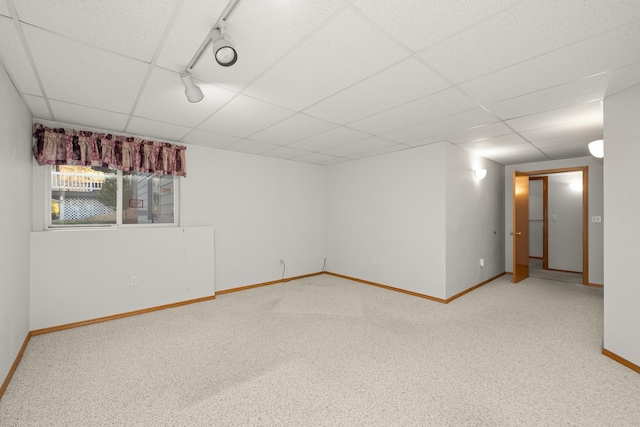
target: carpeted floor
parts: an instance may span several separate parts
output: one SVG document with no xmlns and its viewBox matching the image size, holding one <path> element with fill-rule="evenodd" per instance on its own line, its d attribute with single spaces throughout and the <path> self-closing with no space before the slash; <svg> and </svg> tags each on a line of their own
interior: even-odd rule
<svg viewBox="0 0 640 427">
<path fill-rule="evenodd" d="M 502 277 L 446 305 L 326 275 L 320 276 L 220 296 L 215 300 L 40 336 L 33 337 L 0 404 L 0 426 L 234 426 L 257 425 L 310 426 L 318 425 L 341 426 L 379 425 L 404 426 L 507 426 L 530 425 L 621 426 L 640 425 L 640 375 L 602 355 L 603 298 L 601 289 L 531 278 L 514 285 L 509 275 Z"/>
<path fill-rule="evenodd" d="M 543 269 L 543 260 L 539 259 L 529 258 L 529 276 L 536 278 L 564 282 L 581 284 L 583 279 L 582 273 L 575 273 Z"/>
</svg>

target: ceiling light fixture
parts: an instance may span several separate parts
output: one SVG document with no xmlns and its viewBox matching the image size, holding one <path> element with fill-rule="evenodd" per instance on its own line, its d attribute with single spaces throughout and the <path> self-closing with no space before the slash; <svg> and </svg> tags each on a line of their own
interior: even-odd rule
<svg viewBox="0 0 640 427">
<path fill-rule="evenodd" d="M 604 141 L 602 140 L 597 140 L 593 141 L 588 144 L 588 148 L 591 155 L 597 158 L 603 158 L 604 156 Z"/>
<path fill-rule="evenodd" d="M 185 89 L 185 93 L 189 102 L 195 103 L 201 101 L 204 97 L 202 91 L 193 81 L 191 77 L 191 71 L 211 43 L 213 43 L 213 52 L 217 63 L 222 66 L 227 67 L 236 63 L 238 56 L 236 51 L 229 39 L 224 35 L 224 29 L 231 15 L 241 0 L 230 0 L 230 1 L 185 69 L 180 75 Z"/>
</svg>

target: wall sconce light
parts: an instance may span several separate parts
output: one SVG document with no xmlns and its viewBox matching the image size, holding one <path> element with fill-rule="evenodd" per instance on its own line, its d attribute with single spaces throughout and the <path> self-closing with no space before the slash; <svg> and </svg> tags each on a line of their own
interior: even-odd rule
<svg viewBox="0 0 640 427">
<path fill-rule="evenodd" d="M 474 176 L 476 179 L 477 180 L 482 180 L 486 177 L 487 173 L 487 169 L 474 169 Z"/>
<path fill-rule="evenodd" d="M 597 140 L 593 141 L 588 144 L 588 148 L 591 155 L 597 158 L 603 158 L 604 156 L 604 141 L 602 140 Z"/>
</svg>

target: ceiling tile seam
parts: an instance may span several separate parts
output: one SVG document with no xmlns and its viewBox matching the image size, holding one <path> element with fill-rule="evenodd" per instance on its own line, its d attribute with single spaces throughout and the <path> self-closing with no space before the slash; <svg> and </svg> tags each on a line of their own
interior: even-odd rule
<svg viewBox="0 0 640 427">
<path fill-rule="evenodd" d="M 9 70 L 9 68 L 2 57 L 0 55 L 0 64 L 7 74 L 11 83 L 22 100 L 24 105 L 29 111 L 32 117 L 36 117 L 30 106 L 25 99 L 25 95 L 28 95 L 45 99 L 40 95 L 27 94 L 21 91 L 17 84 L 15 79 Z"/>
<path fill-rule="evenodd" d="M 521 60 L 500 68 L 457 83 L 459 85 L 467 84 L 471 82 L 514 67 L 525 64 L 525 63 L 539 59 L 543 57 L 574 46 L 590 40 L 618 30 L 624 27 L 633 25 L 640 22 L 640 18 L 607 30 L 601 31 L 601 32 L 561 46 L 531 57 Z M 607 69 L 594 74 L 599 74 L 612 71 L 612 70 Z M 629 64 L 619 68 L 623 68 L 630 65 Z M 559 85 L 565 84 L 571 82 L 566 82 Z M 582 77 L 579 80 L 586 77 Z"/>
<path fill-rule="evenodd" d="M 248 82 L 235 93 L 235 95 L 208 116 L 206 117 L 199 123 L 194 126 L 192 131 L 199 128 L 232 101 L 241 95 L 250 97 L 253 99 L 273 105 L 293 112 L 292 115 L 303 110 L 292 110 L 289 108 L 279 105 L 273 104 L 264 100 L 245 94 L 246 89 L 287 56 L 292 53 L 335 18 L 344 12 L 345 8 L 342 7 L 326 18 L 310 32 L 303 37 L 294 45 L 288 50 L 278 57 L 260 73 Z M 185 137 L 189 135 L 190 131 Z"/>
<path fill-rule="evenodd" d="M 155 50 L 150 63 L 149 63 L 138 92 L 130 110 L 127 121 L 123 128 L 124 132 L 128 129 L 136 109 L 148 82 L 156 62 L 177 19 L 178 14 L 181 10 L 185 0 L 178 0 L 175 5 L 171 15 L 166 25 L 162 36 Z"/>
<path fill-rule="evenodd" d="M 340 128 L 347 128 L 356 132 L 363 133 L 366 135 L 361 138 L 350 142 L 355 142 L 360 141 L 374 136 L 376 136 L 367 132 L 357 130 L 344 125 L 337 124 L 339 125 L 335 128 L 329 129 L 318 134 L 307 137 L 303 139 L 298 140 L 285 145 L 288 146 L 306 141 L 310 139 L 316 138 Z M 290 148 L 295 148 L 294 146 Z M 309 117 L 316 118 L 311 116 Z M 305 113 L 300 113 L 303 114 Z M 331 123 L 333 122 L 328 122 Z"/>
<path fill-rule="evenodd" d="M 27 57 L 33 73 L 40 89 L 46 106 L 52 119 L 55 120 L 55 116 L 49 101 L 44 85 L 40 76 L 26 38 L 14 4 L 13 5 L 13 0 L 6 0 L 6 3 L 12 15 L 12 20 L 19 38 L 23 46 L 24 51 Z M 26 101 L 24 105 L 28 105 Z M 28 106 L 30 112 L 32 111 Z"/>
</svg>

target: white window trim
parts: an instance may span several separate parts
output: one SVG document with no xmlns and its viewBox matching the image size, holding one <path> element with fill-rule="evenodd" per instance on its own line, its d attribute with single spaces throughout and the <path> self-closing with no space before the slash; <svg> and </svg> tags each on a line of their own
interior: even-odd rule
<svg viewBox="0 0 640 427">
<path fill-rule="evenodd" d="M 155 228 L 180 227 L 180 220 L 179 216 L 180 208 L 179 203 L 180 199 L 179 194 L 179 184 L 180 180 L 178 176 L 174 176 L 173 185 L 174 219 L 173 223 L 132 224 L 122 224 L 122 171 L 116 170 L 118 182 L 116 198 L 117 198 L 117 208 L 116 223 L 108 225 L 102 224 L 90 225 L 92 224 L 82 225 L 51 225 L 51 186 L 52 166 L 48 165 L 44 174 L 44 210 L 43 208 L 45 230 L 88 230 L 104 229 L 108 230 L 130 228 Z"/>
</svg>

